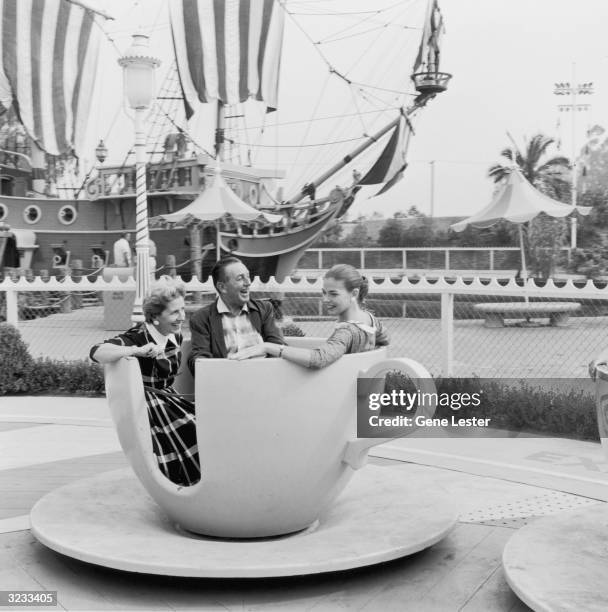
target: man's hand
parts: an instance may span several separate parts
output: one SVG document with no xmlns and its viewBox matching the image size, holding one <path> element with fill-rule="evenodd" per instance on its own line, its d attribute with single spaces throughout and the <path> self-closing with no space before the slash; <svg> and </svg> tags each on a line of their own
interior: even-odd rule
<svg viewBox="0 0 608 612">
<path fill-rule="evenodd" d="M 228 356 L 229 359 L 238 360 L 243 360 L 258 357 L 266 356 L 267 352 L 264 344 L 260 343 L 246 348 L 239 351 L 238 352 Z"/>
</svg>

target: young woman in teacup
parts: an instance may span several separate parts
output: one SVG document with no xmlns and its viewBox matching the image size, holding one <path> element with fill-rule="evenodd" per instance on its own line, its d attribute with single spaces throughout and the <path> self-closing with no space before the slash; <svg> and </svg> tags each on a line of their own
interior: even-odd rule
<svg viewBox="0 0 608 612">
<path fill-rule="evenodd" d="M 196 435 L 194 404 L 176 393 L 173 384 L 181 363 L 181 346 L 183 339 L 181 327 L 185 319 L 184 299 L 185 287 L 166 275 L 152 285 L 151 292 L 143 301 L 144 322 L 136 325 L 125 332 L 92 347 L 90 353 L 91 360 L 102 364 L 116 361 L 122 357 L 133 356 L 138 359 L 144 386 L 152 438 L 153 450 L 162 473 L 173 482 L 183 485 L 191 485 L 200 480 L 200 469 Z"/>
<path fill-rule="evenodd" d="M 318 369 L 328 366 L 345 354 L 368 351 L 388 344 L 388 338 L 380 322 L 375 316 L 365 309 L 364 302 L 368 292 L 368 280 L 355 268 L 346 264 L 337 264 L 327 271 L 323 279 L 323 301 L 327 311 L 337 317 L 337 324 L 333 333 L 320 347 L 313 349 L 287 346 L 265 342 L 248 348 L 234 354 L 229 358 L 240 360 L 267 355 L 282 358 L 305 367 Z"/>
</svg>

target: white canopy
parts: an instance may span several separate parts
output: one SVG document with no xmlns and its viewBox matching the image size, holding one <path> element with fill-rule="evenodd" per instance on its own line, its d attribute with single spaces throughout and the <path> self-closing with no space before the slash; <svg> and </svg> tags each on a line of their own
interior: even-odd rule
<svg viewBox="0 0 608 612">
<path fill-rule="evenodd" d="M 502 220 L 518 223 L 528 222 L 542 212 L 554 217 L 564 217 L 576 210 L 586 216 L 592 208 L 579 206 L 574 207 L 555 200 L 542 193 L 532 186 L 518 168 L 513 168 L 503 187 L 499 190 L 491 202 L 479 212 L 464 220 L 452 225 L 451 228 L 458 232 L 462 231 L 469 225 L 480 228 L 487 228 Z"/>
<path fill-rule="evenodd" d="M 479 212 L 466 219 L 450 226 L 457 232 L 462 231 L 469 225 L 479 228 L 487 228 L 502 220 L 506 220 L 518 224 L 521 256 L 521 276 L 526 279 L 527 274 L 522 224 L 531 220 L 542 212 L 554 217 L 565 217 L 576 210 L 585 216 L 590 213 L 591 207 L 573 206 L 557 201 L 537 190 L 523 175 L 518 167 L 513 167 L 506 181 L 489 204 Z"/>
<path fill-rule="evenodd" d="M 215 170 L 213 184 L 207 187 L 187 206 L 176 212 L 156 216 L 151 219 L 151 225 L 159 225 L 172 224 L 183 227 L 200 225 L 206 222 L 214 222 L 216 229 L 216 259 L 220 260 L 220 219 L 229 216 L 233 219 L 249 222 L 258 221 L 276 223 L 282 220 L 282 215 L 266 213 L 260 211 L 241 200 L 226 183 L 221 174 L 220 166 L 218 165 Z"/>
<path fill-rule="evenodd" d="M 213 180 L 213 184 L 207 187 L 188 205 L 177 212 L 159 215 L 151 219 L 154 224 L 171 223 L 181 226 L 187 226 L 200 224 L 204 222 L 219 221 L 222 217 L 229 215 L 235 219 L 243 221 L 263 221 L 273 223 L 279 222 L 283 216 L 262 212 L 242 201 L 226 183 L 218 166 Z"/>
</svg>

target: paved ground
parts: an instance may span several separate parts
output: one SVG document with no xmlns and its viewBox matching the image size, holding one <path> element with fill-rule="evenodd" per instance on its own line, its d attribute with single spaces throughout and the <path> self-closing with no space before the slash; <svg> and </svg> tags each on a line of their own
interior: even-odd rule
<svg viewBox="0 0 608 612">
<path fill-rule="evenodd" d="M 386 468 L 427 474 L 430 485 L 445 487 L 462 515 L 456 529 L 444 540 L 425 552 L 377 567 L 310 578 L 262 580 L 225 580 L 163 579 L 108 570 L 69 559 L 45 548 L 29 534 L 27 512 L 39 497 L 62 484 L 126 465 L 102 399 L 58 398 L 3 398 L 0 404 L 0 589 L 57 590 L 61 610 L 311 610 L 514 611 L 527 610 L 507 586 L 501 567 L 502 549 L 514 530 L 540 516 L 608 500 L 608 468 L 598 444 L 563 440 L 530 438 L 478 440 L 402 440 L 379 447 L 371 461 Z"/>
</svg>

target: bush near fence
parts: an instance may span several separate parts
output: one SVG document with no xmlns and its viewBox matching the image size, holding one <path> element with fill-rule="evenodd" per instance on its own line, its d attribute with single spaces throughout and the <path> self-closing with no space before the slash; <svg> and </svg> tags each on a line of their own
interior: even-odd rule
<svg viewBox="0 0 608 612">
<path fill-rule="evenodd" d="M 0 365 L 0 394 L 26 392 L 27 390 L 27 375 L 31 370 L 33 360 L 28 351 L 27 346 L 23 341 L 19 332 L 16 328 L 11 325 L 5 324 L 0 324 Z"/>
<path fill-rule="evenodd" d="M 13 394 L 33 394 L 56 395 L 60 394 L 100 396 L 104 394 L 103 370 L 101 366 L 84 360 L 72 361 L 62 361 L 45 358 L 33 359 L 18 330 L 11 325 L 2 322 L 0 326 L 0 362 L 3 366 L 0 370 L 0 395 Z"/>
<path fill-rule="evenodd" d="M 574 388 L 558 392 L 544 386 L 539 386 L 524 380 L 516 381 L 506 381 L 486 380 L 475 377 L 471 378 L 446 378 L 438 377 L 434 379 L 438 394 L 445 393 L 451 394 L 462 393 L 473 394 L 481 391 L 484 398 L 481 406 L 463 406 L 456 412 L 448 406 L 438 406 L 433 417 L 450 419 L 453 414 L 458 418 L 491 418 L 490 426 L 497 429 L 541 435 L 562 437 L 599 442 L 595 396 L 579 388 Z M 414 391 L 412 382 L 401 373 L 393 372 L 386 377 L 385 392 L 389 393 L 395 390 Z M 406 410 L 389 406 L 381 409 L 382 415 L 407 414 Z"/>
</svg>

